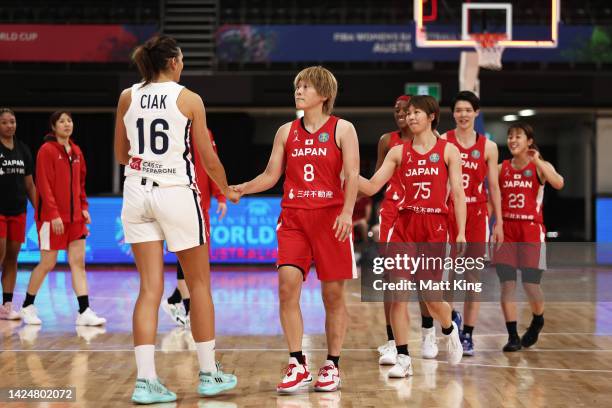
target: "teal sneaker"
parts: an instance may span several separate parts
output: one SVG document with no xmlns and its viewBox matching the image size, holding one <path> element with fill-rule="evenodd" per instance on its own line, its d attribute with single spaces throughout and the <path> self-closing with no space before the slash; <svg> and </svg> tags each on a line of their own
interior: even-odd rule
<svg viewBox="0 0 612 408">
<path fill-rule="evenodd" d="M 200 383 L 198 387 L 198 393 L 202 396 L 212 396 L 231 389 L 235 388 L 237 384 L 237 377 L 232 374 L 226 374 L 221 371 L 221 365 L 217 362 L 216 364 L 217 368 L 217 372 L 211 373 L 206 373 L 200 370 L 199 375 Z"/>
<path fill-rule="evenodd" d="M 137 379 L 132 397 L 132 401 L 139 404 L 148 404 L 170 402 L 176 401 L 177 398 L 175 393 L 170 391 L 157 379 L 153 380 L 141 379 Z"/>
</svg>

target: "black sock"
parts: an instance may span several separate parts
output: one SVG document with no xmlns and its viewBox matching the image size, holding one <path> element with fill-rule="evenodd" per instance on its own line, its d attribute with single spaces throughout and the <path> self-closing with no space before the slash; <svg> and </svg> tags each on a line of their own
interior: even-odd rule
<svg viewBox="0 0 612 408">
<path fill-rule="evenodd" d="M 458 316 L 458 312 L 456 310 L 452 309 L 451 316 L 452 320 L 454 321 L 456 320 Z"/>
<path fill-rule="evenodd" d="M 300 351 L 294 352 L 290 352 L 290 357 L 293 357 L 297 359 L 300 364 L 305 364 L 305 357 L 302 352 L 301 349 Z"/>
<path fill-rule="evenodd" d="M 176 304 L 181 302 L 182 298 L 180 292 L 178 288 L 175 288 L 175 289 L 172 295 L 171 296 L 167 298 L 168 303 L 171 304 Z"/>
<path fill-rule="evenodd" d="M 396 346 L 397 354 L 401 354 L 409 356 L 408 348 L 407 344 L 403 344 L 405 345 L 398 345 Z"/>
<path fill-rule="evenodd" d="M 190 309 L 190 298 L 185 298 L 184 300 L 183 298 L 183 303 L 185 310 L 186 315 L 189 315 Z"/>
<path fill-rule="evenodd" d="M 12 292 L 8 293 L 7 292 L 3 292 L 3 304 L 7 303 L 8 302 L 12 302 L 13 297 L 13 293 Z"/>
<path fill-rule="evenodd" d="M 394 340 L 394 337 L 391 324 L 386 326 L 388 341 L 390 341 Z"/>
<path fill-rule="evenodd" d="M 89 302 L 88 295 L 84 295 L 82 296 L 78 296 L 77 298 L 79 306 L 79 314 L 82 314 L 89 306 Z"/>
<path fill-rule="evenodd" d="M 473 332 L 474 326 L 464 325 L 463 328 L 463 334 L 465 335 L 469 335 L 471 337 Z"/>
<path fill-rule="evenodd" d="M 452 333 L 453 329 L 453 325 L 451 324 L 449 328 L 442 328 L 442 333 L 445 335 L 450 335 Z"/>
<path fill-rule="evenodd" d="M 506 326 L 509 336 L 514 338 L 518 337 L 517 326 L 517 322 L 515 321 L 509 321 L 511 322 L 506 322 Z"/>
<path fill-rule="evenodd" d="M 422 328 L 428 329 L 433 327 L 433 318 L 434 317 L 421 315 L 422 321 Z"/>
<path fill-rule="evenodd" d="M 333 356 L 328 354 L 327 356 L 327 360 L 329 360 L 333 362 L 336 368 L 339 368 L 339 360 L 340 356 Z"/>
<path fill-rule="evenodd" d="M 533 314 L 532 323 L 531 321 L 531 326 L 536 327 L 534 328 L 539 328 L 543 327 L 544 323 L 544 319 L 543 314 L 539 315 Z"/>
<path fill-rule="evenodd" d="M 34 304 L 35 299 L 36 295 L 35 294 L 33 295 L 27 292 L 26 293 L 26 297 L 22 305 L 22 308 L 24 308 Z"/>
</svg>

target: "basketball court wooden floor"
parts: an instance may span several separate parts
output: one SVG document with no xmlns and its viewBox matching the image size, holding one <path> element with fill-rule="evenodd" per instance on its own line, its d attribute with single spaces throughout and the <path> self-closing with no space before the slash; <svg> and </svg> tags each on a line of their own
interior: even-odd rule
<svg viewBox="0 0 612 408">
<path fill-rule="evenodd" d="M 378 367 L 375 348 L 385 340 L 384 321 L 381 303 L 361 303 L 359 282 L 352 282 L 347 291 L 350 325 L 340 363 L 343 379 L 342 390 L 334 393 L 305 392 L 291 396 L 278 396 L 274 389 L 288 358 L 278 318 L 275 271 L 234 270 L 213 273 L 213 284 L 217 318 L 217 337 L 218 357 L 224 366 L 238 376 L 239 386 L 231 392 L 213 399 L 198 398 L 195 390 L 197 383 L 197 361 L 190 334 L 176 327 L 161 311 L 156 359 L 158 373 L 165 383 L 178 394 L 179 402 L 160 406 L 224 408 L 243 407 L 384 407 L 407 406 L 445 407 L 491 407 L 612 406 L 612 303 L 548 303 L 545 329 L 535 349 L 513 353 L 502 353 L 501 349 L 507 338 L 499 306 L 493 303 L 483 303 L 475 335 L 476 355 L 453 367 L 446 365 L 444 352 L 435 360 L 420 359 L 420 321 L 417 304 L 410 304 L 412 325 L 410 346 L 415 374 L 409 379 L 387 380 L 388 367 Z M 2 407 L 38 406 L 118 407 L 129 406 L 136 373 L 131 336 L 131 314 L 138 287 L 137 273 L 131 271 L 96 271 L 89 274 L 91 303 L 94 309 L 109 320 L 105 328 L 75 328 L 76 301 L 71 288 L 69 273 L 51 272 L 36 299 L 43 326 L 24 326 L 20 323 L 1 321 L 0 387 L 76 387 L 77 403 L 0 403 Z M 304 347 L 315 373 L 325 358 L 324 313 L 316 279 L 312 276 L 303 288 L 302 303 L 305 325 Z M 22 301 L 29 274 L 19 272 L 15 303 Z M 530 317 L 527 305 L 522 303 L 519 326 L 522 333 Z M 166 296 L 174 287 L 174 272 L 166 274 Z M 600 281 L 609 281 L 609 272 L 598 272 L 605 275 Z"/>
</svg>

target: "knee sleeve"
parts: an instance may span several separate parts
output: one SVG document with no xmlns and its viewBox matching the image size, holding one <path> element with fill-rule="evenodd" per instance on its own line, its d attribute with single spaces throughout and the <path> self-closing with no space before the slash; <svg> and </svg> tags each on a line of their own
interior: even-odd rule
<svg viewBox="0 0 612 408">
<path fill-rule="evenodd" d="M 516 281 L 517 279 L 517 270 L 514 268 L 508 265 L 504 264 L 499 264 L 497 265 L 496 266 L 496 271 L 500 282 L 512 281 Z"/>
<path fill-rule="evenodd" d="M 540 284 L 542 278 L 543 270 L 539 269 L 529 268 L 524 268 L 526 269 L 522 269 L 522 282 L 525 283 Z"/>
</svg>

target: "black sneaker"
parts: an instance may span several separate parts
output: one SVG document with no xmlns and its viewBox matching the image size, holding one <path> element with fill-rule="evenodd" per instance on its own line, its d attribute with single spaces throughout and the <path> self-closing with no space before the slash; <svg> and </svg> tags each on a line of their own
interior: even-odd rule
<svg viewBox="0 0 612 408">
<path fill-rule="evenodd" d="M 521 339 L 517 336 L 509 336 L 508 341 L 504 347 L 503 346 L 503 351 L 506 352 L 514 352 L 518 351 L 522 348 L 521 343 Z"/>
<path fill-rule="evenodd" d="M 533 345 L 537 342 L 539 334 L 542 329 L 543 326 L 534 326 L 533 324 L 529 326 L 527 330 L 524 334 L 521 339 L 521 345 L 526 348 L 527 348 Z"/>
</svg>

